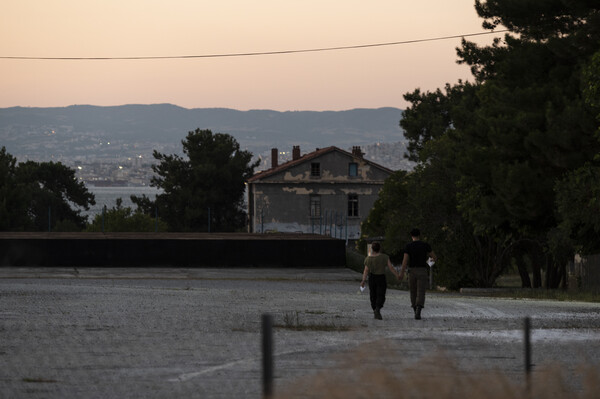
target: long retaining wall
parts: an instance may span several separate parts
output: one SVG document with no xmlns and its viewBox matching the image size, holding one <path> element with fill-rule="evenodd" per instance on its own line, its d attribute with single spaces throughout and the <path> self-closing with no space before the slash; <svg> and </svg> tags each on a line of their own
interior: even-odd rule
<svg viewBox="0 0 600 399">
<path fill-rule="evenodd" d="M 73 267 L 95 266 L 110 267 L 240 267 L 244 266 L 259 267 L 345 267 L 345 241 L 317 235 L 301 234 L 175 233 L 0 233 L 0 266 L 50 266 Z"/>
</svg>

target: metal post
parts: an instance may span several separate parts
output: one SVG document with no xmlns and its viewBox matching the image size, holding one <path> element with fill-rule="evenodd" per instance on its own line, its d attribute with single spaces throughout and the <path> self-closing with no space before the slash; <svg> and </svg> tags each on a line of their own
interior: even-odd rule
<svg viewBox="0 0 600 399">
<path fill-rule="evenodd" d="M 209 234 L 211 230 L 211 209 L 212 208 L 208 207 L 208 230 Z"/>
<path fill-rule="evenodd" d="M 104 205 L 102 209 L 102 230 L 103 234 L 105 230 L 105 217 L 106 209 L 106 205 Z"/>
<path fill-rule="evenodd" d="M 524 343 L 525 359 L 526 387 L 528 393 L 531 389 L 530 385 L 531 363 L 531 342 L 530 338 L 531 334 L 530 322 L 530 318 L 526 317 L 524 320 Z"/>
<path fill-rule="evenodd" d="M 345 219 L 345 235 L 346 247 L 348 244 L 348 216 L 346 216 Z"/>
<path fill-rule="evenodd" d="M 323 235 L 322 231 L 323 225 L 323 217 L 320 213 L 319 218 L 319 235 Z"/>
<path fill-rule="evenodd" d="M 336 210 L 334 214 L 332 211 L 332 229 L 331 229 L 334 238 L 337 238 L 337 221 L 338 213 Z"/>
<path fill-rule="evenodd" d="M 333 237 L 335 237 L 336 232 L 335 230 L 335 226 L 334 213 L 332 210 L 330 220 L 330 237 L 331 237 L 333 233 Z M 335 217 L 337 217 L 337 211 L 335 214 Z"/>
<path fill-rule="evenodd" d="M 263 370 L 263 398 L 270 398 L 273 390 L 272 384 L 273 380 L 273 350 L 272 327 L 272 316 L 268 314 L 262 314 L 262 330 Z"/>
</svg>

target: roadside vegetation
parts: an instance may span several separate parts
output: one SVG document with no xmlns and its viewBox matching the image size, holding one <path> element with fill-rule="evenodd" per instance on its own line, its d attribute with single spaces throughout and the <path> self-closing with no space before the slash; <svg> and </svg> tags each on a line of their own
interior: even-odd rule
<svg viewBox="0 0 600 399">
<path fill-rule="evenodd" d="M 600 9 L 592 2 L 477 0 L 475 6 L 485 29 L 506 28 L 509 32 L 489 46 L 480 46 L 464 39 L 457 51 L 457 63 L 470 66 L 473 80 L 466 82 L 460 81 L 428 93 L 417 89 L 403 96 L 409 104 L 400 123 L 408 142 L 408 159 L 417 163 L 413 171 L 397 171 L 387 179 L 373 208 L 363 225 L 360 249 L 364 252 L 371 237 L 383 237 L 383 249 L 397 265 L 412 228 L 418 226 L 439 257 L 435 272 L 437 284 L 454 291 L 465 287 L 491 288 L 514 264 L 524 288 L 567 289 L 567 264 L 576 253 L 585 256 L 600 253 Z"/>
<path fill-rule="evenodd" d="M 283 316 L 282 322 L 273 324 L 275 328 L 297 331 L 320 331 L 324 332 L 343 331 L 349 331 L 351 327 L 337 324 L 332 320 L 315 322 L 307 321 L 300 317 L 300 311 L 296 311 L 294 312 L 286 312 Z M 305 312 L 305 315 L 309 313 L 311 312 Z"/>
</svg>

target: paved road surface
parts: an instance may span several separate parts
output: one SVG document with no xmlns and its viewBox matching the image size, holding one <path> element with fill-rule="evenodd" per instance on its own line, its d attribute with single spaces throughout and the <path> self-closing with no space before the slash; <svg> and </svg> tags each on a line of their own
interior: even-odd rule
<svg viewBox="0 0 600 399">
<path fill-rule="evenodd" d="M 361 384 L 361 373 L 365 370 L 387 369 L 401 378 L 412 368 L 426 375 L 443 373 L 451 366 L 475 376 L 498 370 L 514 382 L 524 381 L 523 319 L 531 316 L 534 374 L 549 362 L 560 365 L 571 389 L 579 389 L 578 365 L 600 363 L 600 304 L 498 299 L 446 294 L 429 294 L 421 322 L 413 319 L 407 292 L 389 290 L 382 321 L 374 320 L 368 302 L 368 290 L 360 294 L 357 286 L 361 275 L 347 269 L 304 270 L 240 269 L 30 269 L 4 268 L 0 270 L 0 398 L 138 398 L 261 398 L 261 314 L 268 313 L 274 316 L 274 339 L 275 393 L 285 391 L 302 379 L 310 379 L 300 386 L 312 394 L 311 382 L 323 376 L 345 375 L 344 390 Z M 441 364 L 440 357 L 448 359 L 449 365 Z"/>
</svg>

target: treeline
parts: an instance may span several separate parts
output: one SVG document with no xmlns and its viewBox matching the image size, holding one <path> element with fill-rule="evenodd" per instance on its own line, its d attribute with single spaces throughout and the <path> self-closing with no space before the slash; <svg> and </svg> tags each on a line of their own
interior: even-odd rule
<svg viewBox="0 0 600 399">
<path fill-rule="evenodd" d="M 440 257 L 436 270 L 438 282 L 451 288 L 470 286 L 490 287 L 509 266 L 520 272 L 523 287 L 564 287 L 566 283 L 566 266 L 575 253 L 589 254 L 600 252 L 600 145 L 599 136 L 600 106 L 600 4 L 588 1 L 535 0 L 527 1 L 498 0 L 476 1 L 475 5 L 486 29 L 505 27 L 511 32 L 489 46 L 480 47 L 464 39 L 457 50 L 458 62 L 470 66 L 475 82 L 459 82 L 431 92 L 414 91 L 403 96 L 410 104 L 400 123 L 409 142 L 408 159 L 419 163 L 413 172 L 398 171 L 386 182 L 379 199 L 363 226 L 364 236 L 385 236 L 385 249 L 395 255 L 399 255 L 412 227 L 419 226 Z"/>
<path fill-rule="evenodd" d="M 174 231 L 180 232 L 233 231 L 245 228 L 246 222 L 246 213 L 243 206 L 243 196 L 245 189 L 245 181 L 252 175 L 257 164 L 251 162 L 252 154 L 247 151 L 241 151 L 238 142 L 231 135 L 197 129 L 189 132 L 187 138 L 182 141 L 184 157 L 153 152 L 157 163 L 151 167 L 155 173 L 151 185 L 163 189 L 154 201 L 145 196 L 131 198 L 137 208 L 122 207 L 122 201 L 118 200 L 115 207 L 106 209 L 89 223 L 81 213 L 95 203 L 94 195 L 89 192 L 83 182 L 77 182 L 75 171 L 59 163 L 30 161 L 20 164 L 3 146 L 0 152 L 0 231 L 82 231 L 123 232 Z"/>
</svg>

